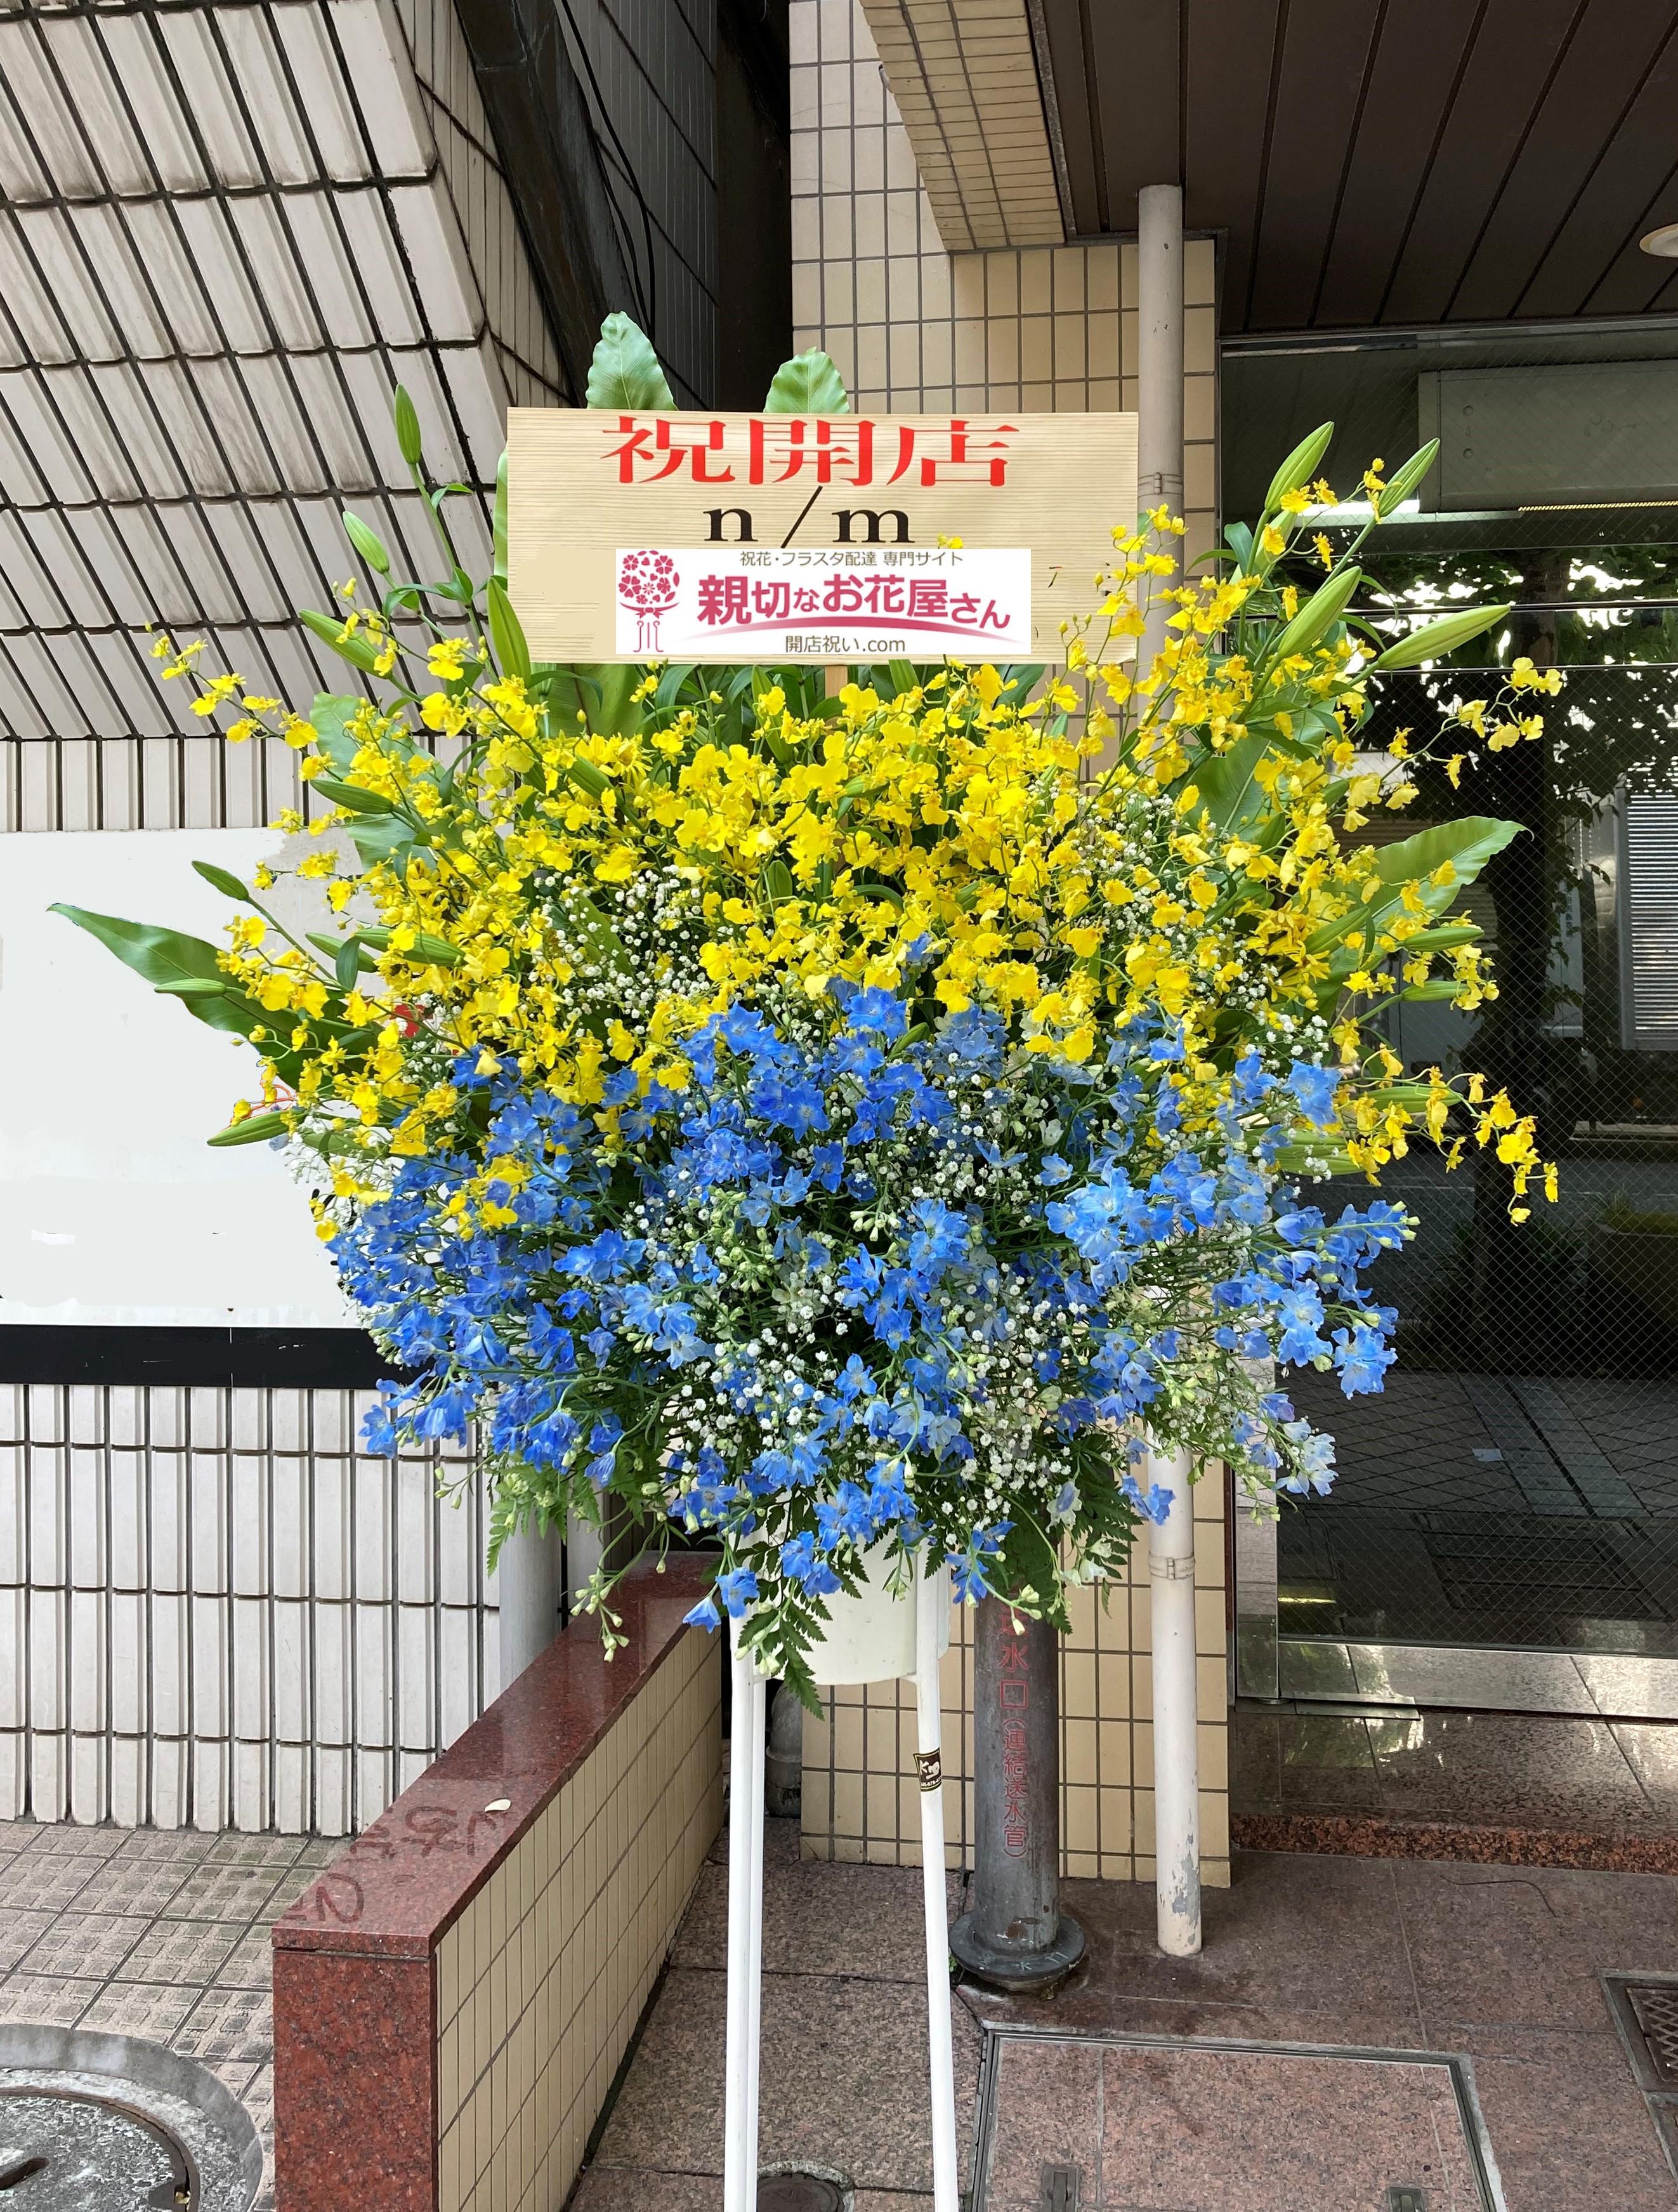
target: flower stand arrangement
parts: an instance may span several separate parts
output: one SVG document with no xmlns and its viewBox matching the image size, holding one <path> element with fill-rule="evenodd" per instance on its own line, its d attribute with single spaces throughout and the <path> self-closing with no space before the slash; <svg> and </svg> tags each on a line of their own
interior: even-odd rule
<svg viewBox="0 0 1678 2212">
<path fill-rule="evenodd" d="M 1378 1034 L 1388 1006 L 1419 996 L 1471 1006 L 1493 988 L 1451 903 L 1515 828 L 1476 817 L 1377 844 L 1358 833 L 1414 796 L 1404 756 L 1361 751 L 1359 730 L 1383 671 L 1436 658 L 1500 619 L 1500 608 L 1461 613 L 1392 641 L 1348 618 L 1357 554 L 1308 543 L 1326 425 L 1279 469 L 1263 517 L 1172 596 L 1169 641 L 1140 677 L 1133 659 L 1171 516 L 1125 528 L 1056 670 L 891 664 L 825 696 L 820 669 L 533 666 L 502 575 L 462 575 L 409 404 L 398 394 L 397 431 L 454 573 L 439 587 L 391 580 L 385 547 L 349 519 L 373 593 L 305 620 L 355 669 L 362 688 L 288 711 L 167 641 L 160 657 L 234 739 L 269 728 L 299 747 L 315 810 L 282 826 L 343 833 L 299 866 L 321 880 L 322 929 L 288 937 L 251 886 L 203 866 L 241 909 L 223 946 L 66 909 L 188 1012 L 255 1043 L 261 1082 L 214 1143 L 271 1142 L 295 1160 L 345 1288 L 403 1370 L 366 1426 L 371 1448 L 475 1432 L 494 1494 L 493 1532 L 627 1516 L 652 1542 L 715 1547 L 715 1587 L 693 1618 L 731 1632 L 736 1691 L 728 2195 L 742 2212 L 755 2168 L 754 2051 L 763 1680 L 779 1676 L 814 1705 L 819 1683 L 915 1674 L 919 1691 L 940 2212 L 954 2212 L 936 1662 L 943 1585 L 1063 1626 L 1068 1586 L 1108 1582 L 1196 1464 L 1218 1458 L 1255 1493 L 1327 1489 L 1334 1445 L 1297 1416 L 1271 1366 L 1332 1369 L 1347 1395 L 1380 1389 L 1396 1316 L 1367 1298 L 1361 1273 L 1411 1232 L 1398 1205 L 1324 1201 L 1330 1177 L 1372 1182 L 1408 1145 L 1490 1147 L 1508 1167 L 1515 1215 L 1542 1166 L 1530 1121 L 1473 1078 L 1405 1071 Z M 1517 661 L 1493 698 L 1465 702 L 1441 741 L 1498 747 L 1535 734 L 1538 672 Z M 590 398 L 619 408 L 669 405 L 650 348 L 612 318 Z M 1432 449 L 1364 491 L 1377 521 L 1426 471 Z M 613 1573 L 600 1570 L 577 1600 L 613 1640 Z M 838 383 L 807 357 L 785 398 Z"/>
</svg>

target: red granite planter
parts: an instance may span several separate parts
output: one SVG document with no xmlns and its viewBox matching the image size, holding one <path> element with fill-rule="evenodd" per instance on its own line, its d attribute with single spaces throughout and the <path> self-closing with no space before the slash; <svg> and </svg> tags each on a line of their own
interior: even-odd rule
<svg viewBox="0 0 1678 2212">
<path fill-rule="evenodd" d="M 591 1624 L 572 1627 L 292 1905 L 274 1929 L 276 2197 L 281 2212 L 339 2212 L 348 2203 L 391 2212 L 457 2212 L 517 2202 L 532 2174 L 546 2173 L 558 2203 L 720 1819 L 720 1666 L 716 1642 L 681 1625 L 706 1578 L 698 1563 L 679 1561 L 664 1575 L 638 1569 L 622 1589 L 626 1647 L 608 1664 Z"/>
</svg>

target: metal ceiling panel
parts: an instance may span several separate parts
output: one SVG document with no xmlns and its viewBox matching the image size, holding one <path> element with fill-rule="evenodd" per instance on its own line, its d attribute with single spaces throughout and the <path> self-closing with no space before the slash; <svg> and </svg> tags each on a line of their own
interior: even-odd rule
<svg viewBox="0 0 1678 2212">
<path fill-rule="evenodd" d="M 1039 67 L 1046 69 L 1061 134 L 1063 184 L 1079 233 L 1135 234 L 1137 191 L 1148 182 L 1182 182 L 1189 228 L 1221 239 L 1224 328 L 1253 333 L 1644 313 L 1678 304 L 1678 271 L 1638 252 L 1638 237 L 1678 216 L 1678 8 L 1672 0 L 1040 0 Z"/>
</svg>

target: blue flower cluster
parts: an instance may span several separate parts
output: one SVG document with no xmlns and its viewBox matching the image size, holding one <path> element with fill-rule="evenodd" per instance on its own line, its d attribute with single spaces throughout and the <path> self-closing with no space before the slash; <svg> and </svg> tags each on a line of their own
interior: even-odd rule
<svg viewBox="0 0 1678 2212">
<path fill-rule="evenodd" d="M 1097 1574 L 1118 1571 L 1137 1522 L 1167 1504 L 1136 1477 L 1133 1440 L 1144 1424 L 1159 1438 L 1295 1488 L 1327 1488 L 1333 1450 L 1269 1384 L 1269 1363 L 1333 1367 L 1347 1395 L 1380 1388 L 1395 1316 L 1366 1301 L 1361 1273 L 1407 1233 L 1402 1210 L 1381 1201 L 1331 1219 L 1283 1185 L 1275 1162 L 1299 1122 L 1332 1115 L 1334 1071 L 1241 1061 L 1215 1120 L 1181 1133 L 1180 1045 L 1169 1031 L 1136 1024 L 1093 1068 L 1035 1054 L 1004 1063 L 1000 1024 L 972 1008 L 915 1028 L 896 994 L 854 987 L 778 1021 L 742 1006 L 713 1017 L 690 1044 L 691 1087 L 641 1097 L 632 1073 L 615 1079 L 599 1116 L 462 1060 L 452 1079 L 476 1097 L 483 1153 L 403 1160 L 382 1200 L 363 1206 L 331 1245 L 345 1287 L 412 1379 L 389 1389 L 366 1432 L 373 1449 L 479 1431 L 514 1510 L 536 1504 L 555 1517 L 605 1491 L 723 1547 L 723 1567 L 699 1619 L 751 1612 L 776 1663 L 791 1665 L 874 1547 L 947 1559 L 961 1595 L 1031 1589 L 1052 1611 L 1063 1544 Z"/>
</svg>

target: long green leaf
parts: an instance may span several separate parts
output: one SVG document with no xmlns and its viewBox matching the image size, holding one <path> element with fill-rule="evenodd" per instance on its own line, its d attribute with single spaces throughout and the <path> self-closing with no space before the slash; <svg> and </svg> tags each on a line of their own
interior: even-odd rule
<svg viewBox="0 0 1678 2212">
<path fill-rule="evenodd" d="M 223 980 L 217 948 L 203 939 L 156 926 L 127 921 L 58 902 L 47 910 L 61 915 L 91 934 L 154 988 L 191 980 Z"/>
<path fill-rule="evenodd" d="M 529 680 L 532 666 L 528 643 L 517 614 L 503 585 L 492 577 L 486 590 L 490 638 L 502 675 Z"/>
<path fill-rule="evenodd" d="M 1216 830 L 1227 836 L 1238 832 L 1248 813 L 1257 811 L 1269 804 L 1266 795 L 1254 781 L 1256 769 L 1269 749 L 1269 733 L 1257 732 L 1239 739 L 1226 751 L 1196 765 L 1191 777 L 1200 793 L 1201 807 L 1209 813 Z"/>
<path fill-rule="evenodd" d="M 508 456 L 505 447 L 498 460 L 493 517 L 493 576 L 497 583 L 506 586 L 508 572 Z"/>
<path fill-rule="evenodd" d="M 387 795 L 372 791 L 335 777 L 313 778 L 312 790 L 333 805 L 356 814 L 385 816 L 397 811 L 397 802 Z"/>
<path fill-rule="evenodd" d="M 825 351 L 813 349 L 786 361 L 776 373 L 765 401 L 763 412 L 827 414 L 850 411 L 850 398 L 836 365 Z"/>
<path fill-rule="evenodd" d="M 619 311 L 606 317 L 592 358 L 586 389 L 586 403 L 589 408 L 639 412 L 674 410 L 676 405 L 654 349 L 647 337 L 627 315 Z"/>
<path fill-rule="evenodd" d="M 1356 935 L 1368 943 L 1402 907 L 1403 886 L 1417 882 L 1421 901 L 1430 915 L 1445 912 L 1463 888 L 1474 880 L 1486 863 L 1520 833 L 1520 824 L 1492 817 L 1468 817 L 1422 831 L 1404 841 L 1378 848 L 1378 890 L 1372 898 L 1341 917 L 1319 924 L 1306 940 L 1306 951 L 1318 954 Z M 1452 872 L 1449 881 L 1438 884 L 1431 879 L 1448 863 Z"/>
<path fill-rule="evenodd" d="M 315 696 L 308 719 L 315 732 L 318 749 L 341 775 L 349 772 L 359 744 L 346 726 L 366 702 L 356 696 L 321 694 Z"/>
</svg>

